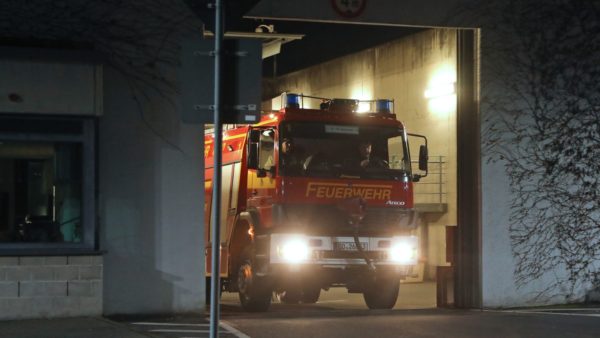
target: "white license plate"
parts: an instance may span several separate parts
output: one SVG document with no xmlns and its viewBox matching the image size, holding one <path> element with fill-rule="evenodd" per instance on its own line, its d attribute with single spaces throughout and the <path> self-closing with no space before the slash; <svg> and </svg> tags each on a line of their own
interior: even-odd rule
<svg viewBox="0 0 600 338">
<path fill-rule="evenodd" d="M 334 242 L 334 249 L 340 251 L 357 251 L 357 248 L 355 242 Z M 367 251 L 368 249 L 368 242 L 361 242 L 361 246 L 363 250 Z"/>
</svg>

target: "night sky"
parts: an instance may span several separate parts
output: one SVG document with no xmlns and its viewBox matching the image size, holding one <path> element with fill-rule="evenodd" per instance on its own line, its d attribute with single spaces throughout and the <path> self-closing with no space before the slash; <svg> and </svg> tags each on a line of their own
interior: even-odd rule
<svg viewBox="0 0 600 338">
<path fill-rule="evenodd" d="M 272 20 L 260 21 L 252 19 L 243 19 L 243 15 L 260 1 L 254 0 L 226 0 L 225 31 L 240 31 L 253 32 L 256 27 L 261 24 L 274 24 L 276 33 L 305 34 L 304 39 L 283 44 L 281 53 L 276 56 L 265 59 L 263 65 L 263 73 L 265 77 L 272 77 L 274 70 L 273 63 L 276 59 L 276 75 L 282 75 L 365 49 L 417 32 L 422 29 L 344 24 L 334 24 L 288 21 L 278 21 Z M 206 9 L 206 5 L 196 1 L 188 0 L 189 5 L 206 25 L 206 29 L 214 31 L 214 11 Z"/>
</svg>

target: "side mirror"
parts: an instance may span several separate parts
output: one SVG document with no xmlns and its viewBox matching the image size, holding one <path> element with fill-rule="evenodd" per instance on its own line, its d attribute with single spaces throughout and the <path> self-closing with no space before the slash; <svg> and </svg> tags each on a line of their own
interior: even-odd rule
<svg viewBox="0 0 600 338">
<path fill-rule="evenodd" d="M 427 138 L 423 135 L 408 133 L 407 132 L 407 136 L 421 139 L 421 143 L 425 143 L 420 145 L 419 150 L 418 169 L 425 173 L 417 174 L 413 174 L 412 177 L 413 182 L 418 182 L 422 178 L 426 177 L 428 174 L 428 155 Z"/>
<path fill-rule="evenodd" d="M 247 169 L 258 169 L 259 161 L 259 145 L 261 130 L 255 130 L 250 131 L 249 135 L 249 139 L 247 153 Z"/>
<path fill-rule="evenodd" d="M 421 170 L 427 172 L 428 170 L 428 150 L 426 145 L 421 145 L 419 149 L 419 170 Z"/>
</svg>

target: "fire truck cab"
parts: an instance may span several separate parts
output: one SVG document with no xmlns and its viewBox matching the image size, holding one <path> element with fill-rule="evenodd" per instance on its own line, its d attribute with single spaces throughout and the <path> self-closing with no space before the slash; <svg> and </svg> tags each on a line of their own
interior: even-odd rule
<svg viewBox="0 0 600 338">
<path fill-rule="evenodd" d="M 419 150 L 419 175 L 412 172 L 407 130 L 394 113 L 392 100 L 361 101 L 352 99 L 330 99 L 288 93 L 283 95 L 284 109 L 264 115 L 258 124 L 225 130 L 223 135 L 222 200 L 220 213 L 221 221 L 221 265 L 222 291 L 238 292 L 242 307 L 248 311 L 266 311 L 269 306 L 274 292 L 283 303 L 316 303 L 322 290 L 335 286 L 346 287 L 350 293 L 362 293 L 367 306 L 372 309 L 390 309 L 396 304 L 400 280 L 411 274 L 419 259 L 419 240 L 416 235 L 417 219 L 413 206 L 413 183 L 427 174 L 427 145 L 425 136 L 410 134 L 424 140 Z M 210 226 L 216 216 L 211 214 L 213 166 L 213 134 L 207 133 L 205 137 L 205 225 L 207 285 L 210 285 L 211 257 Z M 315 102 L 316 109 L 305 108 L 307 102 Z"/>
</svg>

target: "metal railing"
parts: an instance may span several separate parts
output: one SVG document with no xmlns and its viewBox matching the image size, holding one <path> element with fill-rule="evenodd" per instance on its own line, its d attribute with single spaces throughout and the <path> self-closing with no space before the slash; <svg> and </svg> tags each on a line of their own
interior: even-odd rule
<svg viewBox="0 0 600 338">
<path fill-rule="evenodd" d="M 427 177 L 422 178 L 420 181 L 414 184 L 415 194 L 414 198 L 415 204 L 423 203 L 432 204 L 430 203 L 443 204 L 447 204 L 447 171 L 445 157 L 443 156 L 430 156 L 428 163 L 429 172 Z M 418 161 L 412 161 L 415 165 L 412 166 L 414 173 L 418 173 Z"/>
</svg>

